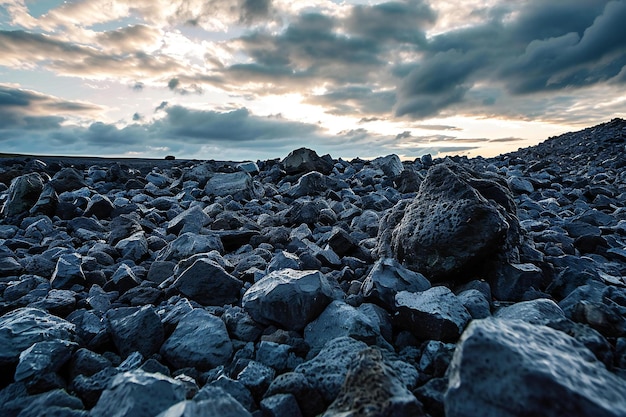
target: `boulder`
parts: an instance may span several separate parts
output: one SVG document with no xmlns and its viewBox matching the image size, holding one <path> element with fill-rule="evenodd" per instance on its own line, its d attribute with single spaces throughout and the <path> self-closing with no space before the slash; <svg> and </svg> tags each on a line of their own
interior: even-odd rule
<svg viewBox="0 0 626 417">
<path fill-rule="evenodd" d="M 69 322 L 39 309 L 24 307 L 10 312 L 0 317 L 0 365 L 17 363 L 21 353 L 37 342 L 59 340 L 72 341 L 75 337 L 75 326 Z"/>
<path fill-rule="evenodd" d="M 109 310 L 106 314 L 106 323 L 113 342 L 117 349 L 124 358 L 134 352 L 139 352 L 142 356 L 146 358 L 158 352 L 164 340 L 164 330 L 159 317 L 152 306 L 145 306 L 141 307 L 123 307 Z"/>
<path fill-rule="evenodd" d="M 539 415 L 548 417 L 569 415 L 626 416 L 626 382 L 608 371 L 587 348 L 571 337 L 553 329 L 516 320 L 490 319 L 474 320 L 465 331 L 456 349 L 449 371 L 449 385 L 444 399 L 445 413 L 447 417 L 492 416 L 504 417 Z"/>
<path fill-rule="evenodd" d="M 410 330 L 418 339 L 427 340 L 437 340 L 445 342 L 455 342 L 460 336 L 471 317 L 459 299 L 446 287 L 438 286 L 422 292 L 416 293 L 404 291 L 398 293 L 395 298 L 397 314 L 397 324 Z"/>
<path fill-rule="evenodd" d="M 166 229 L 167 233 L 172 233 L 177 235 L 181 233 L 185 233 L 189 232 L 194 233 L 199 233 L 203 227 L 209 223 L 211 219 L 198 205 L 194 205 L 181 213 L 168 222 Z"/>
<path fill-rule="evenodd" d="M 174 331 L 161 347 L 161 355 L 171 364 L 177 368 L 194 367 L 201 370 L 208 370 L 220 365 L 224 365 L 230 358 L 233 352 L 233 346 L 223 321 L 205 310 L 196 308 L 184 315 L 178 323 Z"/>
<path fill-rule="evenodd" d="M 322 416 L 325 417 L 337 417 L 366 415 L 379 416 L 410 417 L 424 415 L 422 405 L 412 393 L 407 388 L 403 382 L 400 375 L 384 361 L 381 352 L 375 348 L 368 348 L 359 352 L 355 361 L 351 364 L 346 376 L 345 380 L 337 397 Z M 367 413 L 362 412 L 367 409 Z"/>
<path fill-rule="evenodd" d="M 516 263 L 506 263 L 496 268 L 496 272 L 491 284 L 492 293 L 495 298 L 502 301 L 521 301 L 527 292 L 539 290 L 542 286 L 543 276 L 542 270 L 534 264 L 526 263 L 522 264 Z"/>
<path fill-rule="evenodd" d="M 424 276 L 419 273 L 411 271 L 404 267 L 393 258 L 382 258 L 377 261 L 363 282 L 360 291 L 365 298 L 391 311 L 395 306 L 395 295 L 399 292 L 403 291 L 416 292 L 427 291 L 430 287 L 430 283 Z"/>
<path fill-rule="evenodd" d="M 252 415 L 227 393 L 222 390 L 216 390 L 215 394 L 209 399 L 198 401 L 183 401 L 173 405 L 169 408 L 156 416 L 158 417 L 202 417 L 209 416 L 232 417 L 252 417 Z"/>
<path fill-rule="evenodd" d="M 185 400 L 186 394 L 186 389 L 183 383 L 161 374 L 149 373 L 139 370 L 135 370 L 116 375 L 109 386 L 102 394 L 95 407 L 91 410 L 90 417 L 153 417 L 166 410 L 173 405 Z"/>
<path fill-rule="evenodd" d="M 235 200 L 248 200 L 256 198 L 261 195 L 261 189 L 254 182 L 251 176 L 246 172 L 241 171 L 232 173 L 216 173 L 211 176 L 205 187 L 205 193 L 209 196 L 216 196 L 221 197 L 226 196 L 230 196 Z"/>
<path fill-rule="evenodd" d="M 358 309 L 339 300 L 335 300 L 329 304 L 323 312 L 314 320 L 307 325 L 304 330 L 304 338 L 311 349 L 308 355 L 311 357 L 318 353 L 328 341 L 341 337 L 350 337 L 357 340 L 361 340 L 369 344 L 375 343 L 377 338 L 380 334 L 380 330 L 376 324 L 366 315 Z"/>
<path fill-rule="evenodd" d="M 371 163 L 376 167 L 382 170 L 385 175 L 390 178 L 394 178 L 401 174 L 404 170 L 404 167 L 399 157 L 395 154 L 391 154 L 383 157 L 379 157 L 374 159 Z"/>
<path fill-rule="evenodd" d="M 87 184 L 82 173 L 76 169 L 71 167 L 66 167 L 68 168 L 63 168 L 54 175 L 50 183 L 57 193 L 59 193 L 77 190 L 87 186 Z"/>
<path fill-rule="evenodd" d="M 30 173 L 16 177 L 12 180 L 8 192 L 8 196 L 2 208 L 2 216 L 9 218 L 19 215 L 31 209 L 37 201 L 44 187 L 43 180 L 41 176 L 37 173 Z"/>
<path fill-rule="evenodd" d="M 321 395 L 324 401 L 328 404 L 337 398 L 346 376 L 350 364 L 357 359 L 360 351 L 364 350 L 367 346 L 364 342 L 358 341 L 349 337 L 342 337 L 328 342 L 320 352 L 312 359 L 298 366 L 294 371 L 304 375 L 312 388 L 318 391 Z"/>
<path fill-rule="evenodd" d="M 212 305 L 221 306 L 227 304 L 233 304 L 238 300 L 243 283 L 228 273 L 217 263 L 207 258 L 202 258 L 195 261 L 191 266 L 184 270 L 174 282 L 172 286 L 189 298 L 203 305 Z"/>
<path fill-rule="evenodd" d="M 209 252 L 213 250 L 223 253 L 224 249 L 223 245 L 219 237 L 215 235 L 211 235 L 197 234 L 188 232 L 181 235 L 173 241 L 167 244 L 159 253 L 156 260 L 161 261 L 176 261 L 188 258 L 195 254 Z"/>
<path fill-rule="evenodd" d="M 251 315 L 253 319 L 264 324 L 275 324 L 290 330 L 300 331 L 312 320 L 319 315 L 330 302 L 333 295 L 333 289 L 323 274 L 317 271 L 299 271 L 291 269 L 282 269 L 268 274 L 249 288 L 245 293 L 242 299 L 242 306 Z"/>
<path fill-rule="evenodd" d="M 114 247 L 120 254 L 122 258 L 130 260 L 138 264 L 149 254 L 148 242 L 145 233 L 143 232 L 138 232 L 126 238 L 120 240 Z"/>
<path fill-rule="evenodd" d="M 444 163 L 432 167 L 414 199 L 410 202 L 401 201 L 386 216 L 379 230 L 377 251 L 380 257 L 393 256 L 410 269 L 423 273 L 431 282 L 468 276 L 474 267 L 499 258 L 516 259 L 518 253 L 514 250 L 519 243 L 519 225 L 515 215 L 515 205 L 509 190 L 495 181 L 480 178 L 476 173 L 453 163 Z"/>
<path fill-rule="evenodd" d="M 273 417 L 291 416 L 292 417 L 303 417 L 296 399 L 292 394 L 277 394 L 263 399 L 260 404 L 264 416 Z"/>
<path fill-rule="evenodd" d="M 50 373 L 55 373 L 70 360 L 73 352 L 76 348 L 78 344 L 65 340 L 49 340 L 35 343 L 20 354 L 19 362 L 15 371 L 14 380 L 17 381 L 32 380 Z"/>
<path fill-rule="evenodd" d="M 333 163 L 331 157 L 319 157 L 315 151 L 305 148 L 299 148 L 289 153 L 287 157 L 284 158 L 281 164 L 286 173 L 292 175 L 305 173 L 313 171 L 317 171 L 323 174 L 329 174 L 333 168 Z"/>
</svg>

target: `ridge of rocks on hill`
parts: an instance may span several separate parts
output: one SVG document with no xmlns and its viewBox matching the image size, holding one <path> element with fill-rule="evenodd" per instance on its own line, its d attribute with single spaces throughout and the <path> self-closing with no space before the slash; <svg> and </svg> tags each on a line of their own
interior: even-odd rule
<svg viewBox="0 0 626 417">
<path fill-rule="evenodd" d="M 14 157 L 0 159 L 0 414 L 4 416 L 231 416 L 558 416 L 567 415 L 626 416 L 626 120 L 617 120 L 549 139 L 536 146 L 492 158 L 424 158 L 403 162 L 395 155 L 365 160 L 343 161 L 301 147 L 280 160 L 249 162 Z"/>
</svg>

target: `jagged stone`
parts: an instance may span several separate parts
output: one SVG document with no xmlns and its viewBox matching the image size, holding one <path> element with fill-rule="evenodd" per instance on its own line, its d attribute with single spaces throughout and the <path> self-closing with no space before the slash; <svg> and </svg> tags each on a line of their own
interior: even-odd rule
<svg viewBox="0 0 626 417">
<path fill-rule="evenodd" d="M 407 328 L 417 337 L 424 340 L 438 340 L 446 342 L 455 341 L 459 338 L 465 327 L 472 318 L 459 300 L 447 287 L 437 286 L 423 292 L 415 293 L 404 291 L 398 293 L 395 298 L 396 308 L 398 315 L 397 319 L 400 325 Z"/>
<path fill-rule="evenodd" d="M 197 260 L 188 268 L 183 271 L 177 279 L 173 282 L 172 286 L 189 298 L 203 305 L 218 305 L 233 304 L 238 300 L 243 283 L 225 271 L 222 267 L 212 260 L 206 258 L 202 258 Z"/>
<path fill-rule="evenodd" d="M 607 371 L 591 352 L 574 339 L 556 330 L 515 320 L 486 319 L 473 321 L 465 331 L 454 354 L 449 373 L 450 380 L 444 403 L 446 416 L 512 416 L 531 415 L 554 416 L 573 415 L 622 416 L 626 414 L 626 382 Z"/>
<path fill-rule="evenodd" d="M 153 354 L 158 352 L 164 340 L 164 331 L 159 317 L 151 306 L 144 306 L 142 307 L 123 307 L 109 310 L 106 314 L 106 323 L 110 333 L 113 342 L 122 356 L 126 357 L 134 352 L 139 352 L 142 356 L 147 358 Z"/>
<path fill-rule="evenodd" d="M 220 365 L 224 365 L 230 358 L 233 352 L 233 347 L 225 325 L 223 321 L 203 309 L 194 309 L 182 317 L 176 326 L 175 330 L 163 344 L 160 351 L 164 358 L 177 368 L 193 367 L 203 370 L 208 370 Z"/>
<path fill-rule="evenodd" d="M 265 324 L 276 324 L 290 330 L 301 330 L 312 320 L 319 315 L 330 302 L 333 294 L 333 290 L 325 276 L 317 271 L 298 271 L 290 269 L 281 270 L 272 272 L 264 277 L 247 290 L 242 299 L 242 307 L 256 320 Z"/>
<path fill-rule="evenodd" d="M 30 173 L 14 178 L 11 182 L 8 192 L 8 197 L 2 208 L 2 216 L 10 218 L 19 215 L 31 209 L 37 201 L 44 187 L 43 180 L 41 176 L 37 173 Z"/>
<path fill-rule="evenodd" d="M 391 258 L 382 258 L 377 261 L 363 282 L 360 292 L 365 298 L 381 305 L 391 311 L 395 306 L 395 295 L 399 292 L 403 291 L 416 292 L 425 291 L 430 288 L 430 283 L 423 275 L 409 270 L 404 267 L 395 260 Z"/>
</svg>

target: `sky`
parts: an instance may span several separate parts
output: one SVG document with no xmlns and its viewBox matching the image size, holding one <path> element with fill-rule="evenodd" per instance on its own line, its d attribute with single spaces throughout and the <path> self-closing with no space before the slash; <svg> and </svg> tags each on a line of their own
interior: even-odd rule
<svg viewBox="0 0 626 417">
<path fill-rule="evenodd" d="M 81 0 L 0 0 L 0 153 L 164 158 L 168 154 L 183 159 L 249 160 L 281 158 L 302 145 L 337 158 L 370 158 L 394 153 L 408 160 L 426 154 L 441 156 L 452 154 L 488 157 L 538 143 L 554 135 L 577 130 L 626 115 L 626 0 L 399 0 L 395 1 L 267 0 Z"/>
</svg>

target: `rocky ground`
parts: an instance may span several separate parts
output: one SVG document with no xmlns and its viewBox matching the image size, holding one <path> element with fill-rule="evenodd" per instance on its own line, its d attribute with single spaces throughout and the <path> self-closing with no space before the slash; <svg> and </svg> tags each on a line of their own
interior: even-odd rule
<svg viewBox="0 0 626 417">
<path fill-rule="evenodd" d="M 342 161 L 301 148 L 281 160 L 238 163 L 207 161 L 128 161 L 18 157 L 1 159 L 0 166 L 0 409 L 2 416 L 182 417 L 205 416 L 562 416 L 567 415 L 626 416 L 626 120 L 616 119 L 603 125 L 549 139 L 537 146 L 494 158 L 429 158 L 403 163 L 394 155 L 370 161 Z"/>
</svg>

